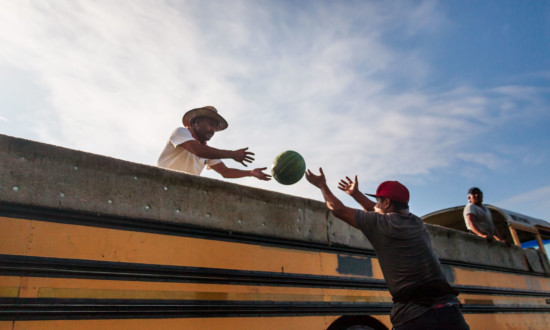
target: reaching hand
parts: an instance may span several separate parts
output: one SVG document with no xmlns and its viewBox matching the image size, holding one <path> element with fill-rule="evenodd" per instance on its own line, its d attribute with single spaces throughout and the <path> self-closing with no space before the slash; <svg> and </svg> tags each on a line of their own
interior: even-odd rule
<svg viewBox="0 0 550 330">
<path fill-rule="evenodd" d="M 324 174 L 322 168 L 319 168 L 320 174 L 321 175 L 315 175 L 308 169 L 305 174 L 308 181 L 315 186 L 321 189 L 322 187 L 326 185 L 326 179 Z"/>
<path fill-rule="evenodd" d="M 248 147 L 237 150 L 234 151 L 234 156 L 231 158 L 245 166 L 247 166 L 248 165 L 244 163 L 246 162 L 250 163 L 255 160 L 253 156 L 252 158 L 252 155 L 256 155 L 252 152 L 247 151 Z"/>
<path fill-rule="evenodd" d="M 353 196 L 357 193 L 359 192 L 358 182 L 356 174 L 353 182 L 349 177 L 346 176 L 346 180 L 342 179 L 340 181 L 338 187 L 341 190 L 347 193 L 348 195 Z"/>
<path fill-rule="evenodd" d="M 262 172 L 268 168 L 266 167 L 262 167 L 264 168 L 257 168 L 250 171 L 251 175 L 261 180 L 267 181 L 271 180 L 271 175 L 269 175 L 265 173 Z"/>
</svg>

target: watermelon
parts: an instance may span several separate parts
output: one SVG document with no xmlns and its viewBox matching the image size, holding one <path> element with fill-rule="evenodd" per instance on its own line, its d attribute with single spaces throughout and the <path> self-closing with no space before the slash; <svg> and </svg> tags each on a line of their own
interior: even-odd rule
<svg viewBox="0 0 550 330">
<path fill-rule="evenodd" d="M 304 159 L 299 153 L 291 150 L 286 150 L 288 151 L 283 152 L 276 157 L 273 163 L 271 172 L 274 179 L 280 183 L 286 185 L 291 185 L 299 181 L 303 176 L 305 172 L 306 166 Z"/>
</svg>

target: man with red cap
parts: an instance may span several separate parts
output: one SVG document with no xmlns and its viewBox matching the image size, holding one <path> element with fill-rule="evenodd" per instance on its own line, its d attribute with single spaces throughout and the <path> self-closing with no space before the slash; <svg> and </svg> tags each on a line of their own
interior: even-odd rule
<svg viewBox="0 0 550 330">
<path fill-rule="evenodd" d="M 212 169 L 219 173 L 225 178 L 238 178 L 250 176 L 255 177 L 261 180 L 270 180 L 271 176 L 263 172 L 267 167 L 250 170 L 244 170 L 233 168 L 228 168 L 221 159 L 232 159 L 246 166 L 254 160 L 253 153 L 244 148 L 236 150 L 224 150 L 211 147 L 207 145 L 207 141 L 209 141 L 216 132 L 226 129 L 228 125 L 227 121 L 217 112 L 216 108 L 209 106 L 193 109 L 185 113 L 182 120 L 184 127 L 179 127 L 175 129 L 158 159 L 157 164 L 160 167 L 171 169 L 195 175 L 200 175 L 205 166 L 208 169 Z"/>
<path fill-rule="evenodd" d="M 380 184 L 375 194 L 367 195 L 376 198 L 375 203 L 359 191 L 357 175 L 353 181 L 348 177 L 339 182 L 339 188 L 354 198 L 365 210 L 360 210 L 347 207 L 328 188 L 323 171 L 320 168 L 320 175 L 315 175 L 309 169 L 306 173 L 307 180 L 321 190 L 327 206 L 336 217 L 361 230 L 373 246 L 388 288 L 392 296 L 394 304 L 390 316 L 394 329 L 469 329 L 460 309 L 458 294 L 447 282 L 438 259 L 432 248 L 430 237 L 426 227 L 420 218 L 409 212 L 409 190 L 397 181 L 386 181 Z"/>
</svg>

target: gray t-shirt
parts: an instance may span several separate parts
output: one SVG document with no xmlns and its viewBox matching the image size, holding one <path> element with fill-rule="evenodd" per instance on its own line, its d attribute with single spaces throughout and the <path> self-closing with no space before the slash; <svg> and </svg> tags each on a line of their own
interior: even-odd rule
<svg viewBox="0 0 550 330">
<path fill-rule="evenodd" d="M 359 210 L 354 215 L 359 228 L 363 232 L 374 248 L 387 285 L 392 296 L 409 286 L 423 284 L 436 280 L 446 280 L 436 255 L 432 248 L 430 236 L 422 220 L 413 214 L 403 215 L 396 213 L 381 214 L 374 212 L 366 212 Z M 394 304 L 390 317 L 394 328 L 427 312 L 431 307 L 412 302 L 404 303 L 398 302 Z M 438 304 L 451 303 L 457 303 L 458 299 L 451 294 L 439 298 L 434 302 Z"/>
<path fill-rule="evenodd" d="M 472 203 L 468 203 L 465 207 L 463 213 L 465 223 L 468 230 L 472 230 L 468 223 L 466 218 L 467 214 L 471 214 L 475 216 L 475 218 L 473 221 L 476 227 L 483 233 L 487 235 L 493 236 L 495 233 L 495 229 L 491 213 L 484 205 L 479 206 Z"/>
</svg>

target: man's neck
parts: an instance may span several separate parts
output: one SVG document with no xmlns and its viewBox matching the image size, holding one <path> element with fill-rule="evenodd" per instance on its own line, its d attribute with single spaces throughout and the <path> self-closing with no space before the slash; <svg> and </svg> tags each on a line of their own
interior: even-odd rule
<svg viewBox="0 0 550 330">
<path fill-rule="evenodd" d="M 409 210 L 410 209 L 404 209 L 396 210 L 392 207 L 390 207 L 385 213 L 385 214 L 396 213 L 402 215 L 408 215 L 410 213 Z"/>
</svg>

